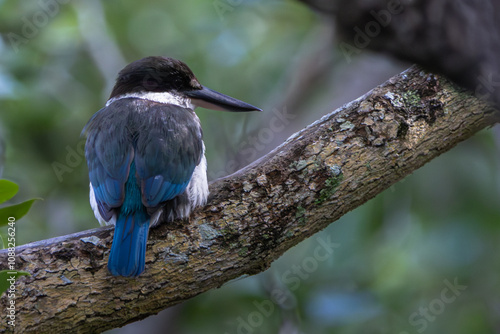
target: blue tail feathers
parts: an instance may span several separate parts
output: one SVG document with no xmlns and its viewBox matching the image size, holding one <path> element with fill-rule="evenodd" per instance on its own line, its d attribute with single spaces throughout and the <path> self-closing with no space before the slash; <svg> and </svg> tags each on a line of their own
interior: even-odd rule
<svg viewBox="0 0 500 334">
<path fill-rule="evenodd" d="M 137 276 L 144 271 L 145 263 L 145 256 L 150 222 L 149 217 L 146 212 L 140 211 L 127 215 L 120 215 L 116 222 L 112 246 L 108 262 L 108 268 L 112 275 L 117 276 Z"/>
</svg>

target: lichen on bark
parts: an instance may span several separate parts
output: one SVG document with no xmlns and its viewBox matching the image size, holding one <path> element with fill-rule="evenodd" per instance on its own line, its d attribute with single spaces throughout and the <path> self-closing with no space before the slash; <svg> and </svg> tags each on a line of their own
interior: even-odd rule
<svg viewBox="0 0 500 334">
<path fill-rule="evenodd" d="M 136 279 L 110 276 L 106 266 L 113 233 L 111 227 L 105 227 L 16 247 L 16 269 L 30 272 L 32 276 L 19 278 L 18 286 L 16 333 L 65 332 L 96 333 L 142 319 L 240 276 L 260 273 L 288 249 L 327 226 L 346 213 L 370 199 L 421 166 L 481 129 L 490 126 L 499 120 L 498 114 L 487 104 L 455 86 L 441 77 L 413 67 L 349 104 L 325 116 L 291 137 L 270 153 L 239 171 L 210 185 L 211 196 L 207 205 L 196 211 L 188 222 L 176 222 L 151 230 L 147 251 L 145 272 Z M 8 301 L 4 295 L 0 300 L 0 307 L 5 308 Z M 0 332 L 10 332 L 12 328 L 0 327 Z M 0 258 L 7 257 L 7 251 L 1 250 Z"/>
</svg>

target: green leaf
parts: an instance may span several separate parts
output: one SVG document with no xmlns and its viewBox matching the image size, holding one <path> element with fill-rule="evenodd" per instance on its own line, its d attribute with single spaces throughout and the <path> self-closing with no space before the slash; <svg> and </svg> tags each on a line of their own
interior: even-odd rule
<svg viewBox="0 0 500 334">
<path fill-rule="evenodd" d="M 7 239 L 6 235 L 1 233 L 0 234 L 0 240 L 1 246 L 0 244 L 0 249 L 4 249 L 5 248 L 5 244 L 4 239 Z"/>
<path fill-rule="evenodd" d="M 1 270 L 0 273 L 0 296 L 6 291 L 8 290 L 11 285 L 12 280 L 6 280 L 14 277 L 16 281 L 18 277 L 23 276 L 29 276 L 31 275 L 27 272 L 23 271 L 7 270 Z"/>
<path fill-rule="evenodd" d="M 4 179 L 0 179 L 0 203 L 2 203 L 10 199 L 18 192 L 19 188 L 17 184 L 13 182 Z"/>
<path fill-rule="evenodd" d="M 9 218 L 14 217 L 15 221 L 19 220 L 22 217 L 28 212 L 35 200 L 41 200 L 41 198 L 35 198 L 15 205 L 5 207 L 0 209 L 0 227 L 5 226 L 9 224 Z"/>
</svg>

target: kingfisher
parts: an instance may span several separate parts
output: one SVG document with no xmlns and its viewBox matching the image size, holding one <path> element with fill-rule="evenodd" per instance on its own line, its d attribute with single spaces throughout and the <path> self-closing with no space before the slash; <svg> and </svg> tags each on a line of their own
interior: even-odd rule
<svg viewBox="0 0 500 334">
<path fill-rule="evenodd" d="M 169 57 L 151 56 L 130 63 L 120 71 L 105 107 L 93 115 L 82 131 L 86 136 L 85 155 L 89 171 L 90 187 L 90 203 L 96 218 L 101 225 L 114 225 L 114 235 L 108 261 L 108 269 L 113 276 L 136 277 L 144 271 L 146 248 L 149 229 L 160 224 L 187 218 L 196 207 L 205 205 L 208 197 L 207 165 L 200 121 L 194 110 L 198 106 L 209 109 L 238 112 L 261 111 L 259 108 L 210 89 L 201 84 L 187 65 L 181 61 Z"/>
</svg>

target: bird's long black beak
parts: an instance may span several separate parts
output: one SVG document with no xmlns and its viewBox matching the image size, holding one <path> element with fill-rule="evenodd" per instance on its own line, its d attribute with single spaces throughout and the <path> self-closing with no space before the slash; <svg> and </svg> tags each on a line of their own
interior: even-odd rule
<svg viewBox="0 0 500 334">
<path fill-rule="evenodd" d="M 226 95 L 210 89 L 202 85 L 202 89 L 185 92 L 186 95 L 192 99 L 192 103 L 197 106 L 209 109 L 216 110 L 228 111 L 241 112 L 258 111 L 262 111 L 261 109 L 249 104 Z"/>
</svg>

